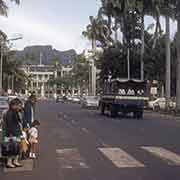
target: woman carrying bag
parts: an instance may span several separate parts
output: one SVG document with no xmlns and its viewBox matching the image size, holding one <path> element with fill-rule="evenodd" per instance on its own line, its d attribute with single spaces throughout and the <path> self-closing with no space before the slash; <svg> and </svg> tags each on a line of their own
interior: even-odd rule
<svg viewBox="0 0 180 180">
<path fill-rule="evenodd" d="M 8 111 L 5 113 L 4 118 L 3 135 L 4 135 L 3 139 L 2 150 L 2 154 L 7 157 L 7 167 L 10 168 L 20 167 L 22 166 L 19 162 L 20 149 L 20 145 L 22 134 L 22 127 L 21 120 L 19 117 L 18 112 L 20 104 L 19 103 L 19 99 L 14 99 L 10 102 Z"/>
</svg>

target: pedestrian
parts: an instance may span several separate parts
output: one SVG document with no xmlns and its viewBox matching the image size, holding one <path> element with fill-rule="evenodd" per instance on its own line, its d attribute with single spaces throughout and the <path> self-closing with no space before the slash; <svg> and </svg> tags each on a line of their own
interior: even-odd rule
<svg viewBox="0 0 180 180">
<path fill-rule="evenodd" d="M 35 109 L 36 97 L 33 95 L 31 95 L 26 102 L 24 106 L 24 114 L 23 127 L 31 128 L 33 126 L 31 126 L 34 120 Z"/>
<path fill-rule="evenodd" d="M 38 137 L 38 127 L 40 126 L 40 122 L 36 120 L 34 120 L 33 124 L 32 122 L 32 127 L 29 131 L 29 138 L 30 148 L 30 152 L 29 157 L 35 159 L 36 157 L 36 156 L 38 149 L 38 142 L 39 144 Z"/>
<path fill-rule="evenodd" d="M 19 101 L 18 99 L 14 99 L 10 102 L 8 111 L 4 114 L 3 119 L 3 146 L 5 151 L 5 149 L 7 150 L 8 148 L 8 152 L 3 152 L 3 148 L 2 151 L 6 156 L 7 158 L 7 167 L 10 168 L 20 167 L 23 166 L 19 163 L 20 149 L 20 145 L 22 133 L 22 126 L 21 121 L 19 117 L 18 113 L 20 106 Z"/>
</svg>

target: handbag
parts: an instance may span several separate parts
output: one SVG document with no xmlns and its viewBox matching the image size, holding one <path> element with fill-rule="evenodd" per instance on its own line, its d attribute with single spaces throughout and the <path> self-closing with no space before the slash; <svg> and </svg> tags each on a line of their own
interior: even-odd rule
<svg viewBox="0 0 180 180">
<path fill-rule="evenodd" d="M 22 139 L 20 144 L 21 150 L 21 152 L 26 153 L 27 153 L 27 152 L 29 148 L 28 149 L 28 144 L 27 144 L 25 139 Z"/>
<path fill-rule="evenodd" d="M 7 142 L 2 142 L 1 147 L 1 154 L 4 156 L 16 156 L 20 154 L 20 144 L 18 142 L 14 141 L 11 139 Z"/>
</svg>

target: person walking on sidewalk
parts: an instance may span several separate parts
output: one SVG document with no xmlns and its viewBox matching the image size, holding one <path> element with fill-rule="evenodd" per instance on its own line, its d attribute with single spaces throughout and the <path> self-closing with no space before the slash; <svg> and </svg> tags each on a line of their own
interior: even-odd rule
<svg viewBox="0 0 180 180">
<path fill-rule="evenodd" d="M 32 124 L 34 120 L 35 108 L 36 99 L 35 95 L 31 95 L 26 102 L 24 108 L 24 118 L 23 127 L 30 128 L 32 127 Z"/>
<path fill-rule="evenodd" d="M 18 99 L 14 99 L 10 102 L 8 111 L 4 114 L 3 121 L 4 124 L 3 129 L 3 136 L 4 134 L 3 141 L 5 143 L 9 143 L 9 146 L 11 149 L 9 153 L 8 155 L 7 153 L 7 167 L 10 168 L 20 167 L 23 166 L 19 163 L 20 149 L 20 145 L 22 133 L 22 126 L 21 121 L 18 114 L 19 106 L 20 106 L 19 101 Z"/>
</svg>

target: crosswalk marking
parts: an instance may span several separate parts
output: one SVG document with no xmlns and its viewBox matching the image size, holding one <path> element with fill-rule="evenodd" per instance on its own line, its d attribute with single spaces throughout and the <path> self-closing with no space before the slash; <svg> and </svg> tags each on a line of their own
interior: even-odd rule
<svg viewBox="0 0 180 180">
<path fill-rule="evenodd" d="M 56 152 L 58 157 L 58 161 L 59 163 L 61 168 L 64 169 L 74 169 L 85 168 L 89 168 L 86 163 L 84 158 L 82 157 L 81 156 L 78 150 L 79 149 L 73 148 L 71 149 L 57 149 Z"/>
<path fill-rule="evenodd" d="M 140 147 L 143 149 L 149 152 L 159 158 L 165 161 L 170 165 L 180 166 L 180 156 L 176 154 L 173 152 L 167 150 L 161 147 Z"/>
<path fill-rule="evenodd" d="M 107 158 L 111 160 L 116 167 L 120 168 L 124 168 L 141 167 L 145 167 L 145 165 L 138 161 L 123 150 L 119 148 L 99 148 L 99 149 Z"/>
<path fill-rule="evenodd" d="M 25 160 L 21 162 L 23 166 L 24 167 L 14 168 L 6 168 L 6 167 L 3 169 L 4 173 L 19 172 L 32 171 L 33 169 L 33 160 L 29 159 L 27 160 Z"/>
</svg>

